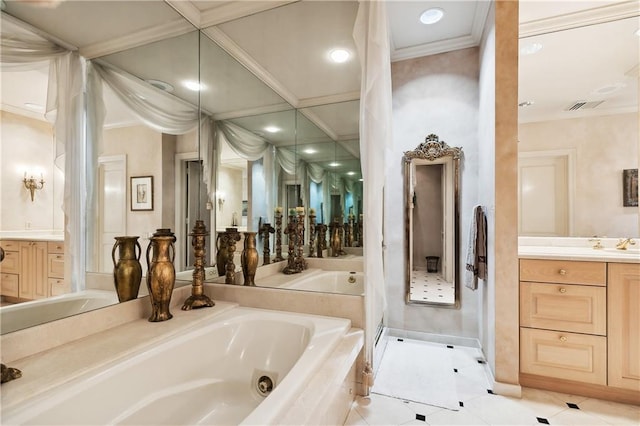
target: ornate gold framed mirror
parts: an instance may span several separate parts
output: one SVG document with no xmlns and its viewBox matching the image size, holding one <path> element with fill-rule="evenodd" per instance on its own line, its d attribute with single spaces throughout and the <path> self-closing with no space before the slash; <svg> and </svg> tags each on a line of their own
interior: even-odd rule
<svg viewBox="0 0 640 426">
<path fill-rule="evenodd" d="M 405 188 L 405 222 L 406 226 L 405 249 L 407 255 L 405 276 L 406 304 L 420 304 L 451 308 L 459 308 L 459 164 L 462 157 L 462 149 L 458 147 L 450 147 L 435 134 L 431 134 L 414 150 L 405 152 L 403 157 Z"/>
</svg>

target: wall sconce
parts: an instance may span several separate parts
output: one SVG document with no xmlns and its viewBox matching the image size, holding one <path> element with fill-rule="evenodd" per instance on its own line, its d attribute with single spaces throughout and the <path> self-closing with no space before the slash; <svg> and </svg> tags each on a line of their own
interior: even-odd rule
<svg viewBox="0 0 640 426">
<path fill-rule="evenodd" d="M 217 195 L 218 201 L 218 206 L 220 211 L 222 210 L 225 200 L 225 193 L 221 191 L 218 191 Z"/>
<path fill-rule="evenodd" d="M 25 172 L 23 180 L 23 183 L 26 189 L 30 191 L 31 200 L 33 203 L 34 199 L 35 190 L 39 190 L 43 188 L 45 182 L 43 178 L 43 174 L 38 182 L 32 175 L 28 180 L 27 178 L 27 173 Z"/>
</svg>

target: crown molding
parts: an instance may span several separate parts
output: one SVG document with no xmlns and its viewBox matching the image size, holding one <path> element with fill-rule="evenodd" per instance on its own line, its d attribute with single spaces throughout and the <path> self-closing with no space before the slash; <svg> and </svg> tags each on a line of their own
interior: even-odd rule
<svg viewBox="0 0 640 426">
<path fill-rule="evenodd" d="M 293 107 L 297 108 L 300 100 L 288 89 L 264 68 L 250 55 L 239 46 L 225 33 L 217 27 L 209 27 L 202 30 L 202 32 L 218 45 L 269 87 Z"/>
<path fill-rule="evenodd" d="M 188 22 L 181 18 L 164 25 L 160 25 L 145 29 L 141 31 L 107 41 L 86 46 L 80 49 L 79 53 L 87 59 L 91 59 L 118 52 L 128 49 L 141 46 L 153 42 L 181 35 L 189 32 L 194 31 L 194 27 Z"/>
<path fill-rule="evenodd" d="M 164 0 L 168 5 L 181 15 L 193 25 L 197 28 L 200 28 L 201 16 L 200 10 L 194 5 L 192 1 L 176 0 Z"/>
<path fill-rule="evenodd" d="M 348 92 L 317 97 L 300 99 L 298 102 L 298 108 L 307 108 L 329 104 L 339 103 L 352 101 L 360 99 L 360 91 L 351 91 L 353 92 Z"/>
<path fill-rule="evenodd" d="M 628 18 L 640 16 L 639 4 L 637 0 L 614 4 L 563 15 L 521 23 L 519 27 L 519 38 L 525 38 L 585 26 L 598 24 Z"/>
<path fill-rule="evenodd" d="M 44 122 L 52 126 L 54 125 L 47 120 L 42 112 L 37 112 L 26 108 L 22 108 L 2 103 L 0 106 L 0 110 L 6 112 L 25 117 L 39 121 Z"/>
<path fill-rule="evenodd" d="M 553 113 L 540 114 L 529 118 L 519 118 L 518 122 L 521 124 L 554 121 L 576 119 L 591 117 L 599 117 L 617 115 L 634 113 L 638 113 L 638 106 L 631 106 L 629 107 L 618 107 L 598 110 L 597 108 L 593 109 L 573 111 L 561 111 Z"/>
<path fill-rule="evenodd" d="M 316 113 L 310 110 L 300 110 L 299 112 L 303 114 L 306 117 L 326 134 L 330 138 L 334 141 L 338 139 L 338 136 L 334 129 L 333 129 L 322 120 L 320 118 Z"/>
<path fill-rule="evenodd" d="M 491 5 L 491 1 L 482 1 L 475 3 L 477 4 L 475 13 L 474 18 L 472 24 L 471 37 L 476 41 L 476 45 L 479 45 L 487 22 Z"/>
<path fill-rule="evenodd" d="M 219 24 L 272 9 L 292 3 L 297 2 L 301 0 L 272 0 L 265 2 L 252 2 L 236 1 L 224 4 L 220 6 L 201 12 L 199 22 L 199 27 L 203 28 Z"/>
<path fill-rule="evenodd" d="M 478 46 L 479 44 L 479 38 L 475 39 L 472 35 L 467 35 L 451 39 L 415 46 L 394 50 L 391 54 L 391 62 L 395 62 L 410 59 L 437 54 Z"/>
<path fill-rule="evenodd" d="M 216 120 L 225 120 L 244 117 L 287 111 L 294 109 L 287 103 L 283 103 L 281 104 L 271 105 L 226 112 L 213 114 L 213 118 Z"/>
</svg>

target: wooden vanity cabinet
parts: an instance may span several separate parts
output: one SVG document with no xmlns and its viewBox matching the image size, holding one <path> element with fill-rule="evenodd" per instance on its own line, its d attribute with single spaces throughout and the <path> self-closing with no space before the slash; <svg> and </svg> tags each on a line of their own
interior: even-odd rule
<svg viewBox="0 0 640 426">
<path fill-rule="evenodd" d="M 49 297 L 67 292 L 64 276 L 64 243 L 51 241 L 31 241 L 5 240 L 0 243 L 5 251 L 5 259 L 0 265 L 0 286 L 2 295 L 22 300 L 29 300 Z"/>
<path fill-rule="evenodd" d="M 595 261 L 576 261 L 529 259 L 520 259 L 520 385 L 631 403 L 640 404 L 640 263 L 611 263 Z"/>
<path fill-rule="evenodd" d="M 610 263 L 608 272 L 609 286 L 608 313 L 608 333 L 609 355 L 608 385 L 632 390 L 640 391 L 640 264 L 622 263 Z"/>
</svg>

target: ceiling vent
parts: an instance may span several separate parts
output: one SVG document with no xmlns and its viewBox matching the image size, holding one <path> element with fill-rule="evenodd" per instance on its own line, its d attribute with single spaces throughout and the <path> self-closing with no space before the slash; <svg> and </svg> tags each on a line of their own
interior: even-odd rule
<svg viewBox="0 0 640 426">
<path fill-rule="evenodd" d="M 591 109 L 595 108 L 604 102 L 605 101 L 575 101 L 575 102 L 571 104 L 567 107 L 566 106 L 565 111 L 573 111 L 587 109 Z"/>
</svg>

